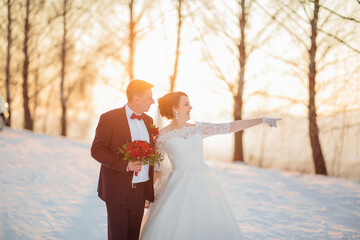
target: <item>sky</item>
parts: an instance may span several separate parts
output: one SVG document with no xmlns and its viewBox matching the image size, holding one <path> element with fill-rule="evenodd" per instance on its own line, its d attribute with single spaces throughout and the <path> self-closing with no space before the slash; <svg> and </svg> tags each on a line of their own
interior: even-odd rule
<svg viewBox="0 0 360 240">
<path fill-rule="evenodd" d="M 188 94 L 193 107 L 193 120 L 200 120 L 209 119 L 213 121 L 232 120 L 233 98 L 226 84 L 215 76 L 214 72 L 206 61 L 203 52 L 205 45 L 199 40 L 200 32 L 208 32 L 206 39 L 209 50 L 231 83 L 235 83 L 237 72 L 236 47 L 233 45 L 228 48 L 229 41 L 219 33 L 210 33 L 199 19 L 205 15 L 210 23 L 223 22 L 227 27 L 226 32 L 234 37 L 238 36 L 236 26 L 236 18 L 230 19 L 231 14 L 236 14 L 238 6 L 233 2 L 213 1 L 209 5 L 213 4 L 222 15 L 230 18 L 218 18 L 206 12 L 196 4 L 189 3 L 184 9 L 184 15 L 180 53 L 179 70 L 175 90 L 184 91 Z M 275 115 L 279 112 L 299 116 L 307 116 L 308 93 L 307 72 L 308 63 L 307 50 L 285 31 L 268 24 L 260 38 L 270 37 L 249 55 L 245 73 L 244 104 L 243 112 Z M 155 100 L 169 90 L 169 77 L 172 71 L 176 40 L 176 21 L 175 2 L 170 2 L 156 4 L 157 11 L 150 11 L 149 15 L 145 15 L 139 25 L 139 29 L 148 25 L 151 19 L 155 19 L 150 32 L 145 32 L 138 43 L 135 54 L 135 63 L 134 67 L 135 77 L 151 82 L 155 86 L 153 90 Z M 350 52 L 345 48 L 339 48 L 339 51 L 330 51 L 327 60 L 331 61 L 338 58 L 343 62 L 335 67 L 328 67 L 325 72 L 318 73 L 317 99 L 318 115 L 330 115 L 342 109 L 343 102 L 351 102 L 349 96 L 355 93 L 354 89 L 360 88 L 360 79 L 358 74 L 350 75 L 355 68 L 351 67 L 356 61 L 346 57 Z M 109 109 L 126 104 L 125 94 L 120 90 L 122 82 L 126 80 L 118 63 L 107 59 L 99 69 L 103 78 L 109 79 L 109 83 L 103 84 L 101 77 L 94 89 L 94 105 L 97 115 L 105 109 Z M 269 20 L 255 2 L 252 7 L 247 30 L 247 50 L 258 41 L 256 34 Z M 288 18 L 287 24 L 302 37 L 303 41 L 309 44 L 308 36 L 303 33 L 310 27 L 301 20 L 293 22 Z M 299 73 L 287 64 L 273 57 L 269 57 L 269 54 L 299 62 L 299 66 L 303 66 L 303 72 Z M 127 16 L 124 12 L 124 6 L 118 6 L 113 12 L 119 19 L 126 20 Z M 352 12 L 345 6 L 338 6 L 337 10 L 344 15 Z M 319 35 L 319 52 L 326 46 L 327 42 Z M 346 106 L 350 109 L 359 109 L 358 104 L 353 103 Z M 255 94 L 257 92 L 266 92 L 273 97 L 266 97 Z M 345 82 L 341 83 L 335 80 L 338 75 L 343 77 Z M 264 1 L 267 10 L 272 11 L 270 2 Z M 322 23 L 327 13 L 324 9 L 320 15 Z M 300 103 L 290 103 L 287 98 L 294 99 Z M 156 105 L 150 110 L 150 114 L 156 113 Z M 304 18 L 306 14 L 299 9 L 298 13 Z M 188 9 L 192 9 L 196 14 L 190 15 Z M 345 55 L 340 59 L 338 53 Z M 338 46 L 336 42 L 332 42 L 333 46 Z M 329 3 L 329 7 L 335 7 Z M 318 67 L 323 66 L 319 62 Z"/>
<path fill-rule="evenodd" d="M 233 109 L 233 101 L 232 96 L 224 82 L 217 79 L 207 63 L 203 60 L 202 45 L 199 41 L 195 41 L 198 36 L 197 29 L 191 22 L 191 18 L 187 16 L 184 20 L 178 78 L 176 84 L 176 90 L 187 92 L 194 108 L 193 117 L 198 120 L 205 116 L 209 119 L 220 120 L 232 120 L 231 113 Z M 134 68 L 135 78 L 143 79 L 155 84 L 153 90 L 155 99 L 166 93 L 169 87 L 169 76 L 172 70 L 176 39 L 175 31 L 176 21 L 175 11 L 166 13 L 166 21 L 154 27 L 138 44 L 135 55 L 135 63 Z M 281 70 L 282 65 L 264 72 L 264 67 L 272 62 L 266 58 L 259 52 L 255 52 L 249 60 L 246 74 L 250 77 L 257 75 L 261 71 L 261 76 L 256 79 L 249 79 L 246 83 L 244 95 L 246 103 L 244 111 L 265 111 L 283 104 L 283 102 L 273 99 L 264 99 L 260 97 L 249 97 L 251 93 L 257 90 L 266 90 L 258 87 L 259 85 L 266 86 L 271 91 L 275 91 L 280 95 L 300 96 L 303 92 L 296 87 L 296 81 L 290 76 L 284 76 Z M 103 87 L 101 83 L 93 88 L 95 108 L 100 112 L 105 108 L 110 109 L 114 107 L 123 105 L 126 101 L 124 94 L 112 86 L 118 86 L 121 79 L 121 70 L 112 61 L 106 61 L 99 71 L 110 80 L 111 84 Z M 211 40 L 211 45 L 214 49 L 215 58 L 225 67 L 236 67 L 236 60 L 224 50 L 224 45 L 218 37 Z M 289 111 L 294 114 L 306 115 L 306 109 L 302 106 L 293 106 Z M 229 78 L 236 78 L 236 72 L 231 69 L 228 73 Z M 258 29 L 262 21 L 258 19 L 252 27 Z M 153 114 L 156 110 L 156 105 L 151 111 Z M 164 5 L 164 9 L 173 7 Z M 261 107 L 265 103 L 269 106 Z M 278 48 L 282 43 L 277 43 Z"/>
</svg>

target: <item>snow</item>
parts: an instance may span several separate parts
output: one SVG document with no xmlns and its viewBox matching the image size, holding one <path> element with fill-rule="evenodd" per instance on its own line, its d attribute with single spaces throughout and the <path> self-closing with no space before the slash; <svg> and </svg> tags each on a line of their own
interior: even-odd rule
<svg viewBox="0 0 360 240">
<path fill-rule="evenodd" d="M 100 164 L 90 157 L 90 144 L 58 137 L 36 134 L 27 131 L 5 128 L 0 134 L 0 239 L 107 239 L 107 222 L 105 205 L 97 196 L 96 189 Z M 274 170 L 267 170 L 236 163 L 209 162 L 222 186 L 231 204 L 246 239 L 360 239 L 360 181 L 330 177 L 310 175 Z"/>
</svg>

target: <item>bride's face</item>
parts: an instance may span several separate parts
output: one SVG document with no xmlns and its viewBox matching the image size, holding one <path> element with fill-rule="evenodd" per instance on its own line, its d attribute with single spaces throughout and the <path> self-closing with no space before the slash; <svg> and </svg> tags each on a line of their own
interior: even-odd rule
<svg viewBox="0 0 360 240">
<path fill-rule="evenodd" d="M 192 109 L 192 107 L 189 100 L 186 96 L 181 96 L 179 102 L 179 106 L 176 108 L 174 108 L 174 111 L 178 113 L 177 116 L 178 116 L 178 120 L 182 120 L 186 121 L 190 119 L 190 113 Z"/>
</svg>

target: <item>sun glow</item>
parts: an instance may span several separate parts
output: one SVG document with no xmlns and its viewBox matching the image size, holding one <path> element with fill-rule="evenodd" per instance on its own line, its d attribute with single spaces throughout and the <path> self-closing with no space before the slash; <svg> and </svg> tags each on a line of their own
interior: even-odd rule
<svg viewBox="0 0 360 240">
<path fill-rule="evenodd" d="M 158 91 L 166 91 L 169 87 L 169 61 L 167 61 L 166 50 L 162 45 L 162 41 L 160 41 L 155 37 L 148 37 L 144 42 L 137 47 L 135 54 L 134 74 L 134 78 L 141 79 L 145 80 L 151 83 L 156 87 Z"/>
<path fill-rule="evenodd" d="M 232 52 L 226 47 L 224 41 L 215 35 L 208 39 L 208 48 L 212 50 L 213 56 L 229 83 L 233 85 L 232 92 L 227 84 L 216 75 L 214 70 L 209 65 L 202 51 L 203 46 L 201 41 L 193 41 L 199 34 L 190 25 L 184 26 L 181 37 L 180 56 L 175 91 L 186 91 L 194 108 L 191 119 L 195 119 L 232 120 L 233 104 L 233 95 L 237 89 L 238 60 L 236 54 L 236 47 Z M 279 40 L 271 41 L 265 46 L 260 46 L 260 51 L 254 50 L 248 58 L 245 74 L 245 81 L 243 97 L 244 101 L 244 113 L 261 112 L 265 114 L 282 111 L 296 116 L 307 116 L 307 99 L 308 98 L 306 73 L 302 76 L 295 76 L 288 65 L 269 56 L 261 50 L 268 47 L 271 52 L 282 51 L 289 58 L 299 59 L 302 52 L 295 48 L 285 50 L 286 46 L 291 46 L 293 40 L 285 33 Z M 169 76 L 172 74 L 175 54 L 176 40 L 176 13 L 168 13 L 166 22 L 162 22 L 143 34 L 141 41 L 137 42 L 134 59 L 134 77 L 148 81 L 154 85 L 153 92 L 154 100 L 169 91 Z M 101 112 L 105 109 L 109 109 L 123 105 L 126 101 L 124 90 L 128 81 L 124 66 L 113 61 L 106 61 L 100 71 L 102 76 L 109 80 L 105 83 L 101 83 L 94 88 L 94 92 L 97 110 Z M 263 19 L 257 16 L 250 31 L 249 38 L 257 32 L 255 28 L 262 28 Z M 166 8 L 174 10 L 174 6 L 168 4 Z M 322 89 L 322 95 L 327 96 L 326 89 Z"/>
</svg>

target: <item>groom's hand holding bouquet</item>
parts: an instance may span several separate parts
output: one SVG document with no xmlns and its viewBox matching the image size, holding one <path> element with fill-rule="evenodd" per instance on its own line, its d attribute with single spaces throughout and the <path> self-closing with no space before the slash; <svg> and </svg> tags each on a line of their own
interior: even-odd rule
<svg viewBox="0 0 360 240">
<path fill-rule="evenodd" d="M 124 154 L 124 160 L 129 162 L 129 170 L 131 171 L 135 171 L 135 176 L 137 176 L 139 171 L 141 170 L 141 165 L 144 165 L 149 164 L 150 166 L 154 166 L 155 164 L 159 164 L 163 159 L 163 158 L 159 152 L 147 142 L 139 140 L 135 140 L 120 147 L 119 148 L 118 154 Z"/>
</svg>

